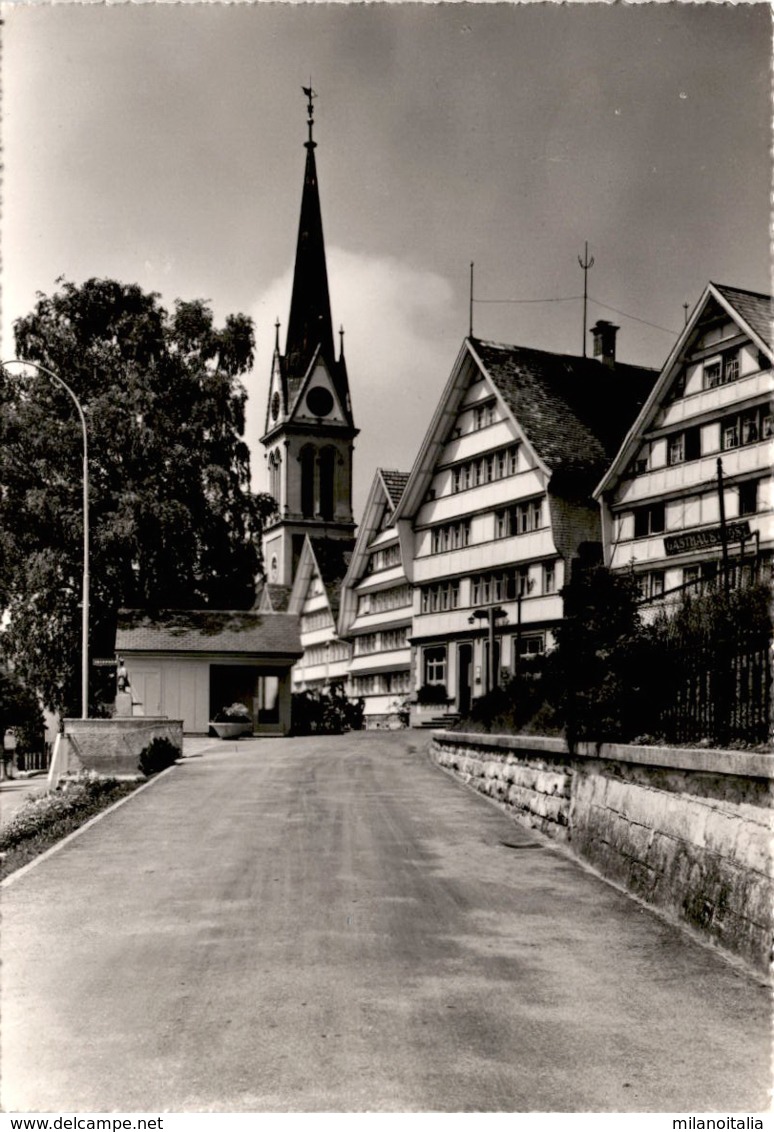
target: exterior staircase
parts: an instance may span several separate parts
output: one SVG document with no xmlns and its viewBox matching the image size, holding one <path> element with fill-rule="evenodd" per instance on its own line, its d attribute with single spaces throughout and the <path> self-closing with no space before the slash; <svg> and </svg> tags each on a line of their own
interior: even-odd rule
<svg viewBox="0 0 774 1132">
<path fill-rule="evenodd" d="M 446 729 L 458 721 L 461 717 L 459 713 L 449 712 L 444 714 L 432 717 L 427 719 L 423 719 L 419 725 L 423 729 Z"/>
</svg>

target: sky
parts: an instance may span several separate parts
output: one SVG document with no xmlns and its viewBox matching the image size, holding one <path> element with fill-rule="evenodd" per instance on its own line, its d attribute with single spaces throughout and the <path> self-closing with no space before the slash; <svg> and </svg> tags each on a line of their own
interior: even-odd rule
<svg viewBox="0 0 774 1132">
<path fill-rule="evenodd" d="M 13 356 L 12 321 L 32 310 L 37 292 L 53 293 L 59 275 L 78 283 L 95 276 L 139 284 L 171 306 L 176 298 L 209 300 L 218 322 L 237 310 L 253 316 L 258 344 L 255 367 L 248 378 L 248 432 L 256 489 L 266 489 L 262 434 L 276 318 L 287 324 L 305 155 L 306 107 L 301 87 L 311 81 L 317 93 L 315 138 L 334 327 L 342 326 L 356 423 L 355 510 L 359 519 L 376 466 L 409 471 L 470 324 L 470 263 L 474 261 L 473 325 L 476 336 L 559 352 L 581 354 L 583 273 L 577 261 L 589 244 L 589 324 L 606 317 L 619 324 L 618 357 L 659 369 L 708 280 L 769 292 L 770 92 L 771 27 L 767 5 L 461 4 L 68 4 L 3 7 L 3 358 Z"/>
</svg>

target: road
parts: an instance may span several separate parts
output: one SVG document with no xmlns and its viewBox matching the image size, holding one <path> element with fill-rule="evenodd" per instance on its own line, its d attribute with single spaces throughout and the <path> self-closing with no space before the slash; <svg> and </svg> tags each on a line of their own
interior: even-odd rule
<svg viewBox="0 0 774 1132">
<path fill-rule="evenodd" d="M 2 1102 L 7 1111 L 716 1111 L 724 1114 L 765 1109 L 770 1071 L 769 994 L 760 984 L 599 880 L 432 765 L 424 750 L 425 736 L 403 732 L 314 739 L 243 741 L 187 760 L 2 891 Z"/>
</svg>

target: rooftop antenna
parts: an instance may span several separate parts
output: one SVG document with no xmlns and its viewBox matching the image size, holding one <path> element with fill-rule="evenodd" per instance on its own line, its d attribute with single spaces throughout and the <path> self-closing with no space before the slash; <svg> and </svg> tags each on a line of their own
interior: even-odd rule
<svg viewBox="0 0 774 1132">
<path fill-rule="evenodd" d="M 586 240 L 584 258 L 578 257 L 579 266 L 584 270 L 583 318 L 583 358 L 587 357 L 586 344 L 587 308 L 587 278 L 588 270 L 594 266 L 595 261 L 593 255 L 589 259 L 588 248 L 588 243 Z"/>
<path fill-rule="evenodd" d="M 682 305 L 684 310 L 684 325 L 687 325 L 688 319 L 688 315 L 689 303 L 685 301 Z"/>
<path fill-rule="evenodd" d="M 473 305 L 474 299 L 473 295 L 474 289 L 474 262 L 471 261 L 470 266 L 470 287 L 469 310 L 469 337 L 473 338 Z"/>
</svg>

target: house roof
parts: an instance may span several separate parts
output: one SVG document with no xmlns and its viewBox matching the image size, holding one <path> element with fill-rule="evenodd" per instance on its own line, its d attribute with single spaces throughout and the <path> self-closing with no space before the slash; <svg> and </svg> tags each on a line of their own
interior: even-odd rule
<svg viewBox="0 0 774 1132">
<path fill-rule="evenodd" d="M 629 463 L 638 448 L 642 434 L 658 411 L 665 394 L 684 362 L 684 353 L 702 329 L 702 320 L 707 310 L 719 309 L 725 306 L 728 312 L 745 331 L 753 334 L 771 357 L 772 351 L 772 296 L 709 282 L 670 352 L 654 386 L 636 419 L 632 424 L 616 455 L 604 473 L 594 492 L 598 498 L 609 489 Z"/>
<path fill-rule="evenodd" d="M 277 613 L 286 612 L 292 587 L 275 583 L 265 583 L 254 607 Z"/>
<path fill-rule="evenodd" d="M 391 470 L 379 469 L 380 474 L 390 503 L 395 508 L 399 503 L 409 478 L 409 473 Z"/>
<path fill-rule="evenodd" d="M 721 294 L 755 333 L 770 346 L 774 343 L 774 337 L 772 333 L 772 321 L 774 317 L 774 305 L 771 296 L 765 294 L 719 284 L 711 285 Z"/>
<path fill-rule="evenodd" d="M 614 454 L 648 396 L 659 373 L 655 370 L 616 362 L 613 367 L 592 359 L 552 353 L 529 348 L 473 339 L 471 345 L 489 377 L 539 457 L 553 474 L 552 485 L 556 490 L 559 479 L 581 477 L 584 489 L 597 478 Z"/>
<path fill-rule="evenodd" d="M 124 610 L 119 613 L 116 647 L 117 652 L 181 652 L 247 654 L 269 656 L 300 656 L 302 652 L 297 617 L 283 613 L 262 613 L 255 611 L 178 610 L 162 611 L 154 618 L 139 610 Z"/>
<path fill-rule="evenodd" d="M 355 543 L 355 539 L 336 539 L 308 536 L 321 579 L 325 588 L 334 622 L 337 620 L 341 594 L 341 587 L 349 565 Z"/>
</svg>

